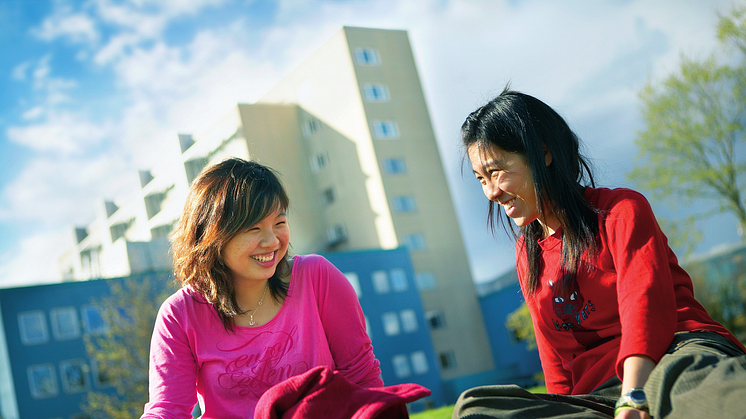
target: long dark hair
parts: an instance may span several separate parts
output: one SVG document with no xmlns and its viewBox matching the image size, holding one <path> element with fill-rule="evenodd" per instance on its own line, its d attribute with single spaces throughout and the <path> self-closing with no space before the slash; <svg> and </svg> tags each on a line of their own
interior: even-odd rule
<svg viewBox="0 0 746 419">
<path fill-rule="evenodd" d="M 493 145 L 507 152 L 520 154 L 531 169 L 538 206 L 539 219 L 547 219 L 548 212 L 558 220 L 562 229 L 562 271 L 572 275 L 579 270 L 583 254 L 594 255 L 597 243 L 598 223 L 597 212 L 584 197 L 585 181 L 595 188 L 591 169 L 585 158 L 579 153 L 580 142 L 563 118 L 549 106 L 534 97 L 511 90 L 507 85 L 501 94 L 469 115 L 461 127 L 462 144 L 466 150 L 475 145 L 486 152 Z M 524 248 L 528 263 L 528 277 L 525 284 L 529 297 L 539 289 L 539 274 L 541 270 L 541 249 L 538 243 L 543 237 L 544 230 L 539 221 L 535 221 L 519 229 L 524 238 Z M 494 202 L 489 201 L 488 224 L 494 235 L 496 223 L 502 222 L 509 227 L 515 238 L 519 236 L 511 223 L 499 216 Z M 552 155 L 551 165 L 545 163 L 546 150 Z M 570 284 L 561 283 L 562 288 Z"/>
<path fill-rule="evenodd" d="M 182 215 L 171 237 L 175 277 L 182 286 L 187 285 L 200 294 L 216 308 L 226 329 L 232 331 L 233 324 L 232 317 L 245 312 L 239 308 L 230 271 L 222 256 L 223 247 L 239 233 L 255 225 L 278 209 L 285 211 L 289 205 L 289 199 L 277 175 L 269 168 L 258 163 L 237 158 L 230 158 L 203 170 L 191 185 Z M 287 294 L 288 284 L 279 279 L 290 271 L 287 252 L 278 264 L 278 268 L 268 282 L 270 293 L 276 301 L 282 302 Z"/>
</svg>

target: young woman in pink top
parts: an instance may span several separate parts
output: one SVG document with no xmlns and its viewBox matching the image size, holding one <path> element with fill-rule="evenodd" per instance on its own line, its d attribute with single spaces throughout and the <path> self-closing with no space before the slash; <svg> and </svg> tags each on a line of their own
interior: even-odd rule
<svg viewBox="0 0 746 419">
<path fill-rule="evenodd" d="M 190 418 L 197 403 L 203 418 L 253 418 L 257 401 L 268 388 L 292 376 L 299 375 L 317 366 L 327 366 L 361 387 L 382 387 L 379 364 L 374 356 L 361 309 L 354 290 L 342 273 L 320 255 L 288 256 L 290 229 L 287 219 L 289 199 L 276 174 L 261 164 L 232 158 L 205 169 L 193 182 L 181 217 L 172 236 L 175 277 L 182 287 L 164 302 L 158 314 L 150 348 L 149 399 L 142 418 Z"/>
<path fill-rule="evenodd" d="M 490 386 L 471 389 L 462 394 L 453 413 L 454 418 L 689 418 L 733 418 L 746 416 L 746 357 L 743 346 L 730 332 L 711 318 L 694 297 L 691 279 L 679 265 L 644 196 L 632 190 L 596 188 L 588 165 L 579 151 L 580 141 L 556 111 L 534 97 L 506 89 L 499 96 L 470 114 L 462 126 L 462 139 L 475 175 L 489 201 L 489 222 L 494 231 L 495 223 L 508 219 L 518 227 L 516 249 L 517 270 L 523 294 L 532 318 L 548 393 L 535 396 L 515 386 Z"/>
</svg>

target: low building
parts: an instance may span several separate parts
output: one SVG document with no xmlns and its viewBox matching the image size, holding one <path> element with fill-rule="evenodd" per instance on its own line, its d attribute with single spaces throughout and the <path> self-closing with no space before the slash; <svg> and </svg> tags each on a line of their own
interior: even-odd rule
<svg viewBox="0 0 746 419">
<path fill-rule="evenodd" d="M 519 339 L 511 328 L 507 326 L 508 317 L 523 304 L 523 298 L 515 268 L 491 281 L 481 283 L 476 286 L 481 310 L 489 338 L 495 367 L 487 372 L 457 378 L 452 380 L 444 381 L 443 385 L 447 400 L 454 400 L 460 393 L 469 388 L 482 385 L 515 384 L 528 388 L 537 385 L 543 384 L 543 379 L 539 376 L 542 371 L 537 348 L 528 348 L 528 343 L 524 340 Z"/>
</svg>

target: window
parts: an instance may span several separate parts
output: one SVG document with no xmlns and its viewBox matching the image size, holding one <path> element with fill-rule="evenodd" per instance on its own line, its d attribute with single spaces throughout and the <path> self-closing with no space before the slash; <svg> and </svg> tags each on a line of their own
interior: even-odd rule
<svg viewBox="0 0 746 419">
<path fill-rule="evenodd" d="M 354 54 L 355 52 L 355 58 L 357 63 L 363 65 L 380 65 L 380 60 L 379 55 L 377 50 L 369 48 L 356 48 Z"/>
<path fill-rule="evenodd" d="M 390 274 L 392 287 L 394 291 L 401 292 L 408 290 L 408 283 L 406 273 L 403 269 L 391 269 Z"/>
<path fill-rule="evenodd" d="M 144 198 L 145 208 L 146 206 L 146 212 L 148 219 L 151 219 L 157 214 L 161 211 L 162 205 L 166 195 L 160 192 L 156 192 L 146 195 Z"/>
<path fill-rule="evenodd" d="M 352 286 L 355 291 L 358 298 L 361 297 L 362 293 L 359 282 L 359 279 L 357 274 L 353 272 L 347 272 L 349 273 L 344 273 L 344 275 L 348 280 Z"/>
<path fill-rule="evenodd" d="M 390 287 L 387 273 L 384 271 L 374 271 L 372 274 L 372 280 L 375 292 L 379 294 L 384 294 L 390 292 Z"/>
<path fill-rule="evenodd" d="M 61 362 L 60 365 L 61 380 L 66 393 L 74 393 L 87 391 L 89 387 L 88 370 L 88 365 L 82 360 L 70 360 Z"/>
<path fill-rule="evenodd" d="M 72 307 L 53 308 L 50 312 L 53 336 L 57 340 L 67 340 L 76 338 L 80 336 L 80 328 L 76 309 Z"/>
<path fill-rule="evenodd" d="M 346 228 L 344 224 L 338 223 L 328 228 L 327 231 L 328 246 L 333 246 L 340 243 L 345 242 L 347 238 L 347 232 Z"/>
<path fill-rule="evenodd" d="M 167 224 L 169 225 L 162 225 L 152 228 L 151 229 L 151 235 L 152 239 L 169 237 L 168 236 L 173 229 L 173 225 L 171 224 Z"/>
<path fill-rule="evenodd" d="M 88 305 L 81 308 L 85 333 L 90 334 L 102 334 L 108 331 L 108 325 L 105 321 L 100 307 Z"/>
<path fill-rule="evenodd" d="M 373 339 L 372 333 L 369 321 L 367 317 L 368 316 L 364 316 L 366 331 L 369 337 L 370 337 L 372 341 Z"/>
<path fill-rule="evenodd" d="M 192 182 L 207 164 L 208 159 L 203 157 L 200 157 L 187 161 L 184 164 L 185 172 L 187 177 L 188 183 Z"/>
<path fill-rule="evenodd" d="M 322 152 L 313 156 L 310 161 L 311 167 L 313 173 L 317 173 L 323 169 L 328 165 L 328 156 L 326 152 Z"/>
<path fill-rule="evenodd" d="M 402 158 L 393 158 L 389 159 L 385 159 L 383 162 L 384 172 L 387 174 L 403 174 L 407 172 L 407 168 L 405 160 Z"/>
<path fill-rule="evenodd" d="M 381 139 L 395 139 L 399 138 L 399 131 L 396 122 L 392 121 L 373 121 L 373 131 L 376 138 Z"/>
<path fill-rule="evenodd" d="M 111 378 L 105 369 L 95 360 L 91 360 L 91 370 L 94 384 L 98 387 L 107 387 L 112 385 Z"/>
<path fill-rule="evenodd" d="M 423 272 L 415 274 L 415 281 L 417 285 L 418 289 L 423 290 L 436 288 L 436 282 L 434 274 L 431 272 Z"/>
<path fill-rule="evenodd" d="M 302 131 L 305 139 L 309 137 L 320 129 L 320 121 L 316 118 L 312 117 L 303 123 L 302 127 Z"/>
<path fill-rule="evenodd" d="M 35 398 L 49 398 L 57 395 L 58 391 L 54 367 L 52 364 L 40 364 L 38 365 L 32 365 L 27 368 L 27 372 L 31 394 Z"/>
<path fill-rule="evenodd" d="M 388 88 L 382 84 L 365 84 L 363 88 L 364 88 L 364 94 L 366 101 L 371 102 L 387 102 L 390 100 Z"/>
<path fill-rule="evenodd" d="M 426 248 L 426 245 L 424 235 L 420 234 L 411 234 L 403 237 L 403 242 L 405 246 L 410 250 L 422 250 Z"/>
<path fill-rule="evenodd" d="M 403 378 L 407 377 L 411 375 L 411 371 L 410 369 L 409 362 L 406 355 L 396 355 L 392 357 L 392 361 L 394 369 L 394 372 L 397 378 Z"/>
<path fill-rule="evenodd" d="M 408 309 L 400 312 L 400 317 L 402 328 L 404 332 L 415 332 L 418 328 L 418 324 L 416 314 L 414 310 Z"/>
<path fill-rule="evenodd" d="M 19 313 L 18 317 L 21 340 L 24 345 L 33 345 L 48 342 L 48 334 L 44 312 L 39 310 Z"/>
<path fill-rule="evenodd" d="M 424 351 L 418 351 L 411 354 L 410 357 L 411 363 L 415 374 L 425 374 L 429 371 L 429 367 L 426 355 Z"/>
<path fill-rule="evenodd" d="M 425 316 L 429 324 L 432 329 L 438 329 L 445 328 L 446 324 L 444 314 L 439 310 L 430 310 L 425 313 Z"/>
<path fill-rule="evenodd" d="M 387 312 L 382 314 L 382 320 L 385 334 L 390 336 L 394 335 L 398 335 L 400 332 L 400 328 L 397 314 L 394 312 Z"/>
<path fill-rule="evenodd" d="M 322 194 L 322 200 L 323 204 L 328 206 L 335 202 L 337 198 L 336 193 L 334 188 L 330 187 L 330 188 L 325 189 Z"/>
<path fill-rule="evenodd" d="M 393 207 L 396 212 L 416 212 L 417 210 L 415 200 L 413 196 L 399 196 L 393 198 Z"/>
<path fill-rule="evenodd" d="M 439 354 L 439 358 L 442 369 L 451 369 L 456 367 L 456 360 L 455 355 L 452 350 L 451 351 L 443 352 Z"/>
</svg>

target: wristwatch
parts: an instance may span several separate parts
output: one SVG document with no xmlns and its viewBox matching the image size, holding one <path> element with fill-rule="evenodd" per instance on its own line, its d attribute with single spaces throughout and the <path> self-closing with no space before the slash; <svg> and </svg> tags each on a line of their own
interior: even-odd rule
<svg viewBox="0 0 746 419">
<path fill-rule="evenodd" d="M 643 388 L 634 388 L 619 398 L 615 406 L 614 414 L 617 415 L 619 410 L 623 408 L 632 408 L 644 411 L 649 413 L 649 407 L 644 390 Z"/>
</svg>

